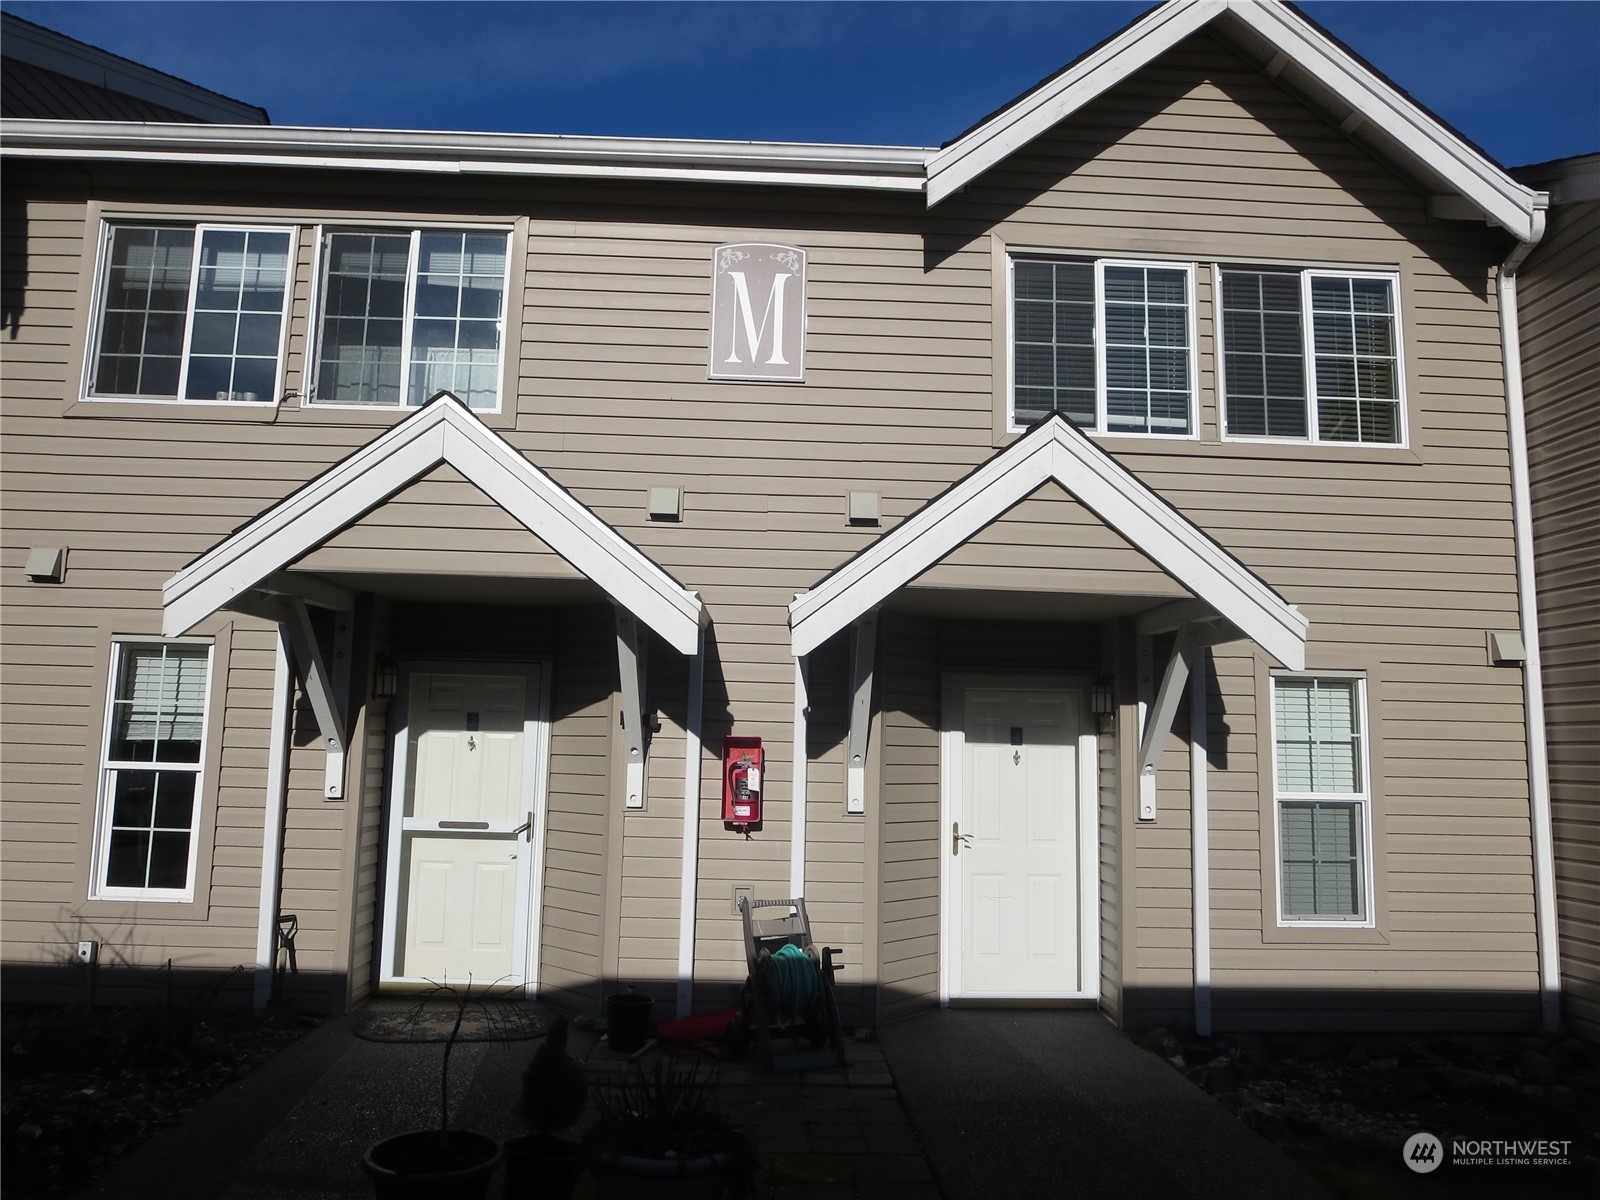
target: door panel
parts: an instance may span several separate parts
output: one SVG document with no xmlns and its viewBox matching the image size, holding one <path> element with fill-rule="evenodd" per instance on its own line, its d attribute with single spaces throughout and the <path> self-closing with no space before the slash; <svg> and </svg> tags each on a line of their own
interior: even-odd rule
<svg viewBox="0 0 1600 1200">
<path fill-rule="evenodd" d="M 1071 994 L 1083 990 L 1080 947 L 1078 765 L 1079 697 L 1074 693 L 969 686 L 963 694 L 964 728 L 961 783 L 952 815 L 963 835 L 954 878 L 960 892 L 958 995 L 1020 997 Z"/>
<path fill-rule="evenodd" d="M 526 932 L 533 874 L 530 835 L 536 798 L 525 794 L 531 755 L 530 702 L 541 682 L 538 668 L 517 668 L 517 673 L 416 671 L 410 678 L 406 726 L 402 736 L 404 767 L 390 825 L 399 842 L 387 907 L 392 966 L 387 979 L 521 983 L 527 976 Z"/>
</svg>

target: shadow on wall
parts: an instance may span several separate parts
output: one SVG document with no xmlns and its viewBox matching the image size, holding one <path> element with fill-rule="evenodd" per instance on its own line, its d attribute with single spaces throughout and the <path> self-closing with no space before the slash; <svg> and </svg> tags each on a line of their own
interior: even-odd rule
<svg viewBox="0 0 1600 1200">
<path fill-rule="evenodd" d="M 12 341 L 19 336 L 21 318 L 24 310 L 28 271 L 26 250 L 28 229 L 27 207 L 18 200 L 9 200 L 0 205 L 0 325 Z"/>
</svg>

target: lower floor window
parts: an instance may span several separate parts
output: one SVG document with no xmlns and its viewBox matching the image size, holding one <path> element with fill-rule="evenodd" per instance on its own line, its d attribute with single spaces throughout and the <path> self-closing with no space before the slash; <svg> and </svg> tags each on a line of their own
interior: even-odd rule
<svg viewBox="0 0 1600 1200">
<path fill-rule="evenodd" d="M 100 791 L 96 894 L 104 898 L 185 899 L 192 893 L 193 864 L 204 758 L 206 700 L 209 687 L 211 648 L 201 643 L 123 643 L 115 645 Z"/>
<path fill-rule="evenodd" d="M 1325 921 L 1364 921 L 1368 918 L 1369 828 L 1363 680 L 1352 677 L 1281 677 L 1273 678 L 1275 793 L 1281 918 L 1286 922 Z"/>
</svg>

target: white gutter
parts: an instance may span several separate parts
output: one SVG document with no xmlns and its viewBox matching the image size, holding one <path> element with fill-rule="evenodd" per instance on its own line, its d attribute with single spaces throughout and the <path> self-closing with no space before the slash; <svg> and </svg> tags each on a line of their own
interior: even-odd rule
<svg viewBox="0 0 1600 1200">
<path fill-rule="evenodd" d="M 0 156 L 392 171 L 444 174 L 535 175 L 822 186 L 921 192 L 928 148 L 761 142 L 736 142 L 396 130 L 162 124 L 7 119 Z"/>
<path fill-rule="evenodd" d="M 1545 1028 L 1559 1027 L 1562 984 L 1556 899 L 1550 785 L 1542 679 L 1531 504 L 1531 492 L 1521 358 L 1516 272 L 1546 232 L 1545 209 L 1535 210 L 1531 236 L 1516 247 L 1501 266 L 1498 279 L 1501 335 L 1507 399 L 1519 616 L 1525 656 L 1523 669 L 1536 920 L 1540 978 L 1541 1016 Z"/>
<path fill-rule="evenodd" d="M 695 947 L 699 826 L 701 803 L 701 736 L 706 629 L 699 628 L 696 652 L 690 661 L 685 726 L 684 785 L 679 931 L 676 1004 L 676 1016 L 685 1018 L 692 1013 Z"/>
<path fill-rule="evenodd" d="M 280 867 L 287 799 L 291 672 L 287 647 L 281 627 L 276 627 L 272 702 L 265 786 L 265 805 L 253 1005 L 258 1009 L 266 1008 L 271 995 L 272 977 L 277 955 L 277 919 L 279 902 Z"/>
<path fill-rule="evenodd" d="M 1190 676 L 1190 755 L 1193 939 L 1194 1018 L 1197 1036 L 1208 1037 L 1212 1031 L 1210 892 L 1209 887 L 1209 814 L 1208 803 L 1207 654 L 1203 648 L 1195 651 Z"/>
<path fill-rule="evenodd" d="M 793 779 L 792 787 L 789 897 L 804 896 L 807 825 L 808 757 L 807 749 L 809 700 L 808 693 L 808 656 L 795 656 L 793 707 Z"/>
</svg>

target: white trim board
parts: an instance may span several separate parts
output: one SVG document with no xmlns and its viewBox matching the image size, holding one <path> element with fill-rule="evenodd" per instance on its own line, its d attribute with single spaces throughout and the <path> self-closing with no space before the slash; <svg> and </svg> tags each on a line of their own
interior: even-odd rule
<svg viewBox="0 0 1600 1200">
<path fill-rule="evenodd" d="M 697 593 L 685 590 L 602 520 L 490 430 L 454 397 L 443 393 L 168 579 L 163 588 L 163 628 L 174 637 L 250 590 L 441 463 L 447 463 L 681 653 L 694 654 L 705 613 Z"/>
<path fill-rule="evenodd" d="M 1457 196 L 1477 215 L 1525 242 L 1535 240 L 1536 215 L 1547 204 L 1547 196 L 1520 184 L 1454 132 L 1288 6 L 1276 0 L 1169 0 L 1075 63 L 934 154 L 927 163 L 927 201 L 930 208 L 962 190 L 987 171 L 1140 70 L 1191 35 L 1211 26 L 1226 39 L 1271 51 L 1268 72 L 1299 91 L 1353 133 L 1367 127 L 1377 135 L 1363 134 L 1379 151 L 1446 195 L 1436 209 L 1444 213 Z"/>
<path fill-rule="evenodd" d="M 1303 670 L 1309 621 L 1247 568 L 1063 417 L 1052 415 L 851 560 L 815 588 L 797 596 L 790 606 L 792 654 L 805 655 L 928 569 L 1045 482 L 1055 481 L 1223 618 L 1292 670 Z"/>
</svg>

